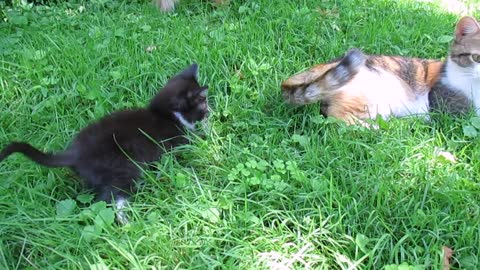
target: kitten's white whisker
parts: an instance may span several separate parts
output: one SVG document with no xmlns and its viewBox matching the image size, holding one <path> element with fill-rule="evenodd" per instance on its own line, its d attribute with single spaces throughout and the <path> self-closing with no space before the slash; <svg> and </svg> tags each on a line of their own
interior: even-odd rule
<svg viewBox="0 0 480 270">
<path fill-rule="evenodd" d="M 174 115 L 177 120 L 184 126 L 188 129 L 190 130 L 194 130 L 195 128 L 195 124 L 190 122 L 187 120 L 185 118 L 180 112 L 173 112 Z"/>
</svg>

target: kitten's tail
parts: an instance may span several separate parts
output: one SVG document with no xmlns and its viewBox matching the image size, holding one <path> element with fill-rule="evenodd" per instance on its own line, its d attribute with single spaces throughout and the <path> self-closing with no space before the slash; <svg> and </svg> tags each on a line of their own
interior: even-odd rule
<svg viewBox="0 0 480 270">
<path fill-rule="evenodd" d="M 44 153 L 35 148 L 29 144 L 24 142 L 12 142 L 3 149 L 0 153 L 0 162 L 2 161 L 10 155 L 14 153 L 21 153 L 23 154 L 33 161 L 39 164 L 50 167 L 65 167 L 73 165 L 73 160 L 72 156 L 66 153 L 52 154 Z"/>
<path fill-rule="evenodd" d="M 343 86 L 351 80 L 365 64 L 367 57 L 363 52 L 358 49 L 352 49 L 347 52 L 345 56 L 339 60 L 327 64 L 323 64 L 315 66 L 309 70 L 295 75 L 283 82 L 281 86 L 284 98 L 287 102 L 295 104 L 305 104 L 315 102 L 321 100 L 324 94 L 328 95 L 328 92 L 335 90 Z"/>
</svg>

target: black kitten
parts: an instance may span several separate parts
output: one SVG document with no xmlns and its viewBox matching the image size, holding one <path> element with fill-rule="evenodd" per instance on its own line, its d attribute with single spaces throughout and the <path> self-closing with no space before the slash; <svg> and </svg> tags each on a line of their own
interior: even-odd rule
<svg viewBox="0 0 480 270">
<path fill-rule="evenodd" d="M 152 100 L 147 108 L 142 109 L 118 111 L 111 114 L 81 130 L 70 145 L 65 151 L 54 154 L 43 153 L 25 142 L 14 142 L 5 147 L 0 154 L 0 162 L 11 154 L 17 152 L 22 153 L 32 160 L 42 165 L 50 167 L 70 167 L 83 179 L 87 187 L 94 189 L 98 200 L 109 202 L 114 198 L 118 208 L 122 208 L 126 201 L 129 192 L 134 191 L 134 181 L 141 176 L 141 169 L 150 162 L 158 160 L 165 151 L 179 145 L 188 143 L 185 133 L 186 129 L 193 130 L 196 122 L 205 119 L 208 113 L 207 98 L 207 86 L 200 86 L 197 81 L 198 65 L 194 64 L 170 79 L 164 87 Z M 120 214 L 120 221 L 125 221 L 124 217 Z"/>
</svg>

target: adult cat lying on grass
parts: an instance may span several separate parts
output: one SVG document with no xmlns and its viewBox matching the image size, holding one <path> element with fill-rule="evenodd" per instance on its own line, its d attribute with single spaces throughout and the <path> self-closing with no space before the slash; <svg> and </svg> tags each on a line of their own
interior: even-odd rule
<svg viewBox="0 0 480 270">
<path fill-rule="evenodd" d="M 86 127 L 80 131 L 71 144 L 62 152 L 54 154 L 43 153 L 25 142 L 14 142 L 5 147 L 0 153 L 0 162 L 14 152 L 22 153 L 35 162 L 48 167 L 68 167 L 74 170 L 84 181 L 87 187 L 94 190 L 98 200 L 111 201 L 113 196 L 119 210 L 123 207 L 129 194 L 134 188 L 134 181 L 140 177 L 143 169 L 148 163 L 158 160 L 164 152 L 176 146 L 189 143 L 185 136 L 186 130 L 194 130 L 196 122 L 203 120 L 208 114 L 207 97 L 207 86 L 200 86 L 197 81 L 198 71 L 198 66 L 194 64 L 169 80 L 162 90 L 153 98 L 147 108 L 115 112 Z M 125 218 L 120 211 L 119 220 L 125 222 Z"/>
<path fill-rule="evenodd" d="M 410 58 L 395 56 L 384 56 L 366 55 L 357 49 L 350 50 L 344 57 L 325 64 L 315 66 L 309 70 L 293 76 L 282 83 L 282 89 L 284 97 L 288 102 L 296 104 L 305 104 L 320 101 L 323 115 L 341 119 L 351 124 L 363 119 L 374 118 L 380 115 L 385 119 L 391 116 L 424 115 L 430 110 L 444 110 L 450 113 L 466 112 L 473 107 L 480 114 L 480 25 L 474 18 L 466 16 L 457 23 L 454 40 L 452 44 L 450 53 L 444 62 L 433 60 Z"/>
</svg>

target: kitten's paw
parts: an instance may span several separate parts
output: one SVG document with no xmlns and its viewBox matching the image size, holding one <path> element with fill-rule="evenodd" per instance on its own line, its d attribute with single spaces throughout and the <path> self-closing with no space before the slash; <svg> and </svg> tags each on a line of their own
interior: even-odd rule
<svg viewBox="0 0 480 270">
<path fill-rule="evenodd" d="M 124 211 L 120 210 L 118 210 L 116 214 L 116 218 L 118 223 L 122 225 L 126 225 L 129 224 L 129 220 Z"/>
</svg>

